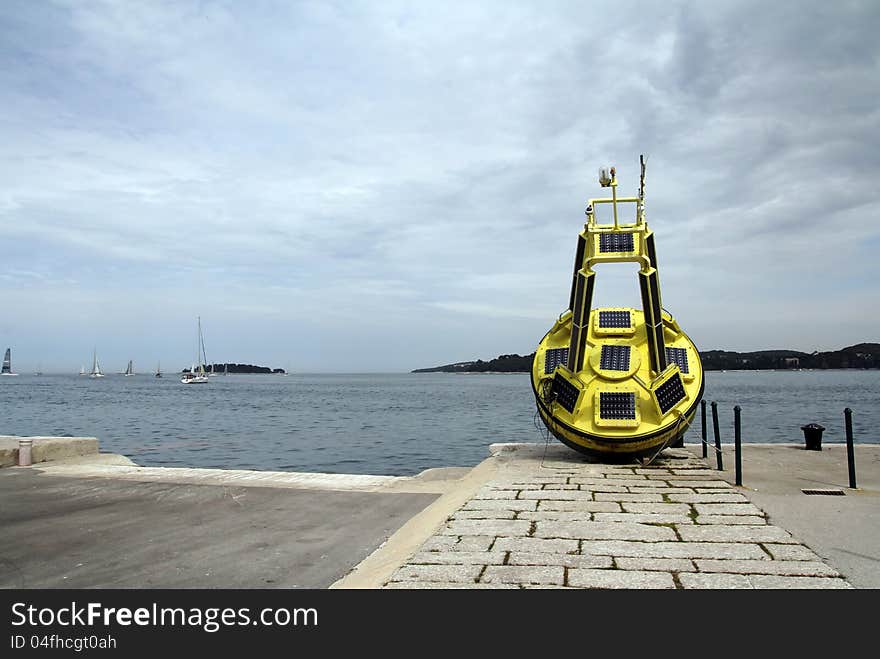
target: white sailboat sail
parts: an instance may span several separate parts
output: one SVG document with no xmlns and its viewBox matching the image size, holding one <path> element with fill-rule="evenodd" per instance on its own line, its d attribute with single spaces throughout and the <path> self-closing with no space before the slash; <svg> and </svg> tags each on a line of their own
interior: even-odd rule
<svg viewBox="0 0 880 659">
<path fill-rule="evenodd" d="M 133 367 L 133 363 L 131 359 L 130 361 L 129 359 L 127 367 L 124 373 L 125 376 L 130 376 L 134 375 Z"/>
<path fill-rule="evenodd" d="M 97 357 L 95 348 L 93 355 L 93 365 L 92 370 L 90 374 L 90 378 L 103 378 L 104 374 L 101 369 Z"/>
</svg>

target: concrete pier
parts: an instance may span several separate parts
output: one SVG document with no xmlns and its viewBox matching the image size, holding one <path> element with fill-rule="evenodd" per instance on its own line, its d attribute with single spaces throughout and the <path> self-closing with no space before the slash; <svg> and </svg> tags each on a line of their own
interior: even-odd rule
<svg viewBox="0 0 880 659">
<path fill-rule="evenodd" d="M 103 454 L 0 470 L 0 528 L 0 588 L 327 588 L 378 547 L 405 522 L 436 499 L 466 469 L 431 470 L 421 477 L 360 476 L 138 467 L 122 456 Z"/>
<path fill-rule="evenodd" d="M 489 457 L 474 468 L 433 469 L 412 477 L 141 467 L 122 456 L 98 453 L 96 439 L 88 438 L 96 452 L 0 470 L 0 587 L 135 588 L 680 588 L 880 588 L 880 445 L 856 445 L 859 489 L 848 489 L 845 446 L 826 444 L 821 452 L 790 445 L 743 445 L 743 486 L 735 487 L 733 470 L 717 471 L 691 447 L 666 450 L 651 464 L 610 465 L 592 461 L 559 444 L 492 444 Z M 802 490 L 841 491 L 838 495 L 807 495 Z"/>
<path fill-rule="evenodd" d="M 38 436 L 34 437 L 0 436 L 0 468 L 18 465 L 19 447 L 21 439 L 29 439 L 33 441 L 31 458 L 33 463 L 62 460 L 68 458 L 90 455 L 97 455 L 99 451 L 98 439 L 94 437 L 58 437 Z"/>
</svg>

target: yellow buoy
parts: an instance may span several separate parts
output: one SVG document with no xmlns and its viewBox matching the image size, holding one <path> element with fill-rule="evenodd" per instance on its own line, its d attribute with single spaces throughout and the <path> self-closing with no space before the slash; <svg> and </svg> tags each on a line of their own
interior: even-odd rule
<svg viewBox="0 0 880 659">
<path fill-rule="evenodd" d="M 655 455 L 681 438 L 691 422 L 703 393 L 703 372 L 698 350 L 670 313 L 662 307 L 654 237 L 645 220 L 644 199 L 645 162 L 642 156 L 638 197 L 617 198 L 615 168 L 600 171 L 600 185 L 612 189 L 612 198 L 591 199 L 586 211 L 587 221 L 578 237 L 569 305 L 538 345 L 530 374 L 538 411 L 549 431 L 564 444 L 587 454 L 625 458 Z M 591 308 L 597 264 L 634 262 L 640 265 L 638 275 L 642 308 Z M 612 206 L 614 224 L 599 224 L 595 209 L 604 203 Z M 617 206 L 623 204 L 635 204 L 635 221 L 631 224 L 621 223 Z"/>
</svg>

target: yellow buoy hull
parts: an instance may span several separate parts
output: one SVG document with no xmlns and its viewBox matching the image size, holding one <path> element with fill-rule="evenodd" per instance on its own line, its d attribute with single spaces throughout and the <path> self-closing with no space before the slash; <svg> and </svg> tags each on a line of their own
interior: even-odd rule
<svg viewBox="0 0 880 659">
<path fill-rule="evenodd" d="M 596 335 L 596 321 L 590 323 L 591 329 L 587 337 L 590 357 L 582 371 L 574 375 L 562 364 L 548 372 L 548 351 L 569 348 L 571 337 L 571 313 L 566 313 L 543 338 L 536 351 L 532 365 L 531 380 L 539 414 L 549 431 L 559 440 L 572 448 L 591 455 L 617 455 L 623 457 L 639 457 L 653 454 L 675 443 L 684 435 L 693 419 L 703 393 L 704 381 L 698 352 L 692 341 L 671 319 L 665 320 L 663 330 L 666 347 L 684 351 L 687 358 L 687 374 L 676 363 L 686 396 L 667 411 L 661 412 L 656 403 L 656 385 L 652 391 L 653 378 L 648 357 L 648 340 L 642 312 L 629 309 L 635 320 L 635 330 L 631 336 Z M 630 392 L 636 393 L 637 419 L 615 426 L 615 420 L 603 420 L 597 414 L 597 396 L 604 392 Z M 557 369 L 580 388 L 578 402 L 573 412 L 556 402 L 550 391 Z M 612 374 L 601 368 L 602 346 L 630 346 L 632 368 Z M 594 309 L 591 315 L 594 319 L 602 309 Z"/>
</svg>

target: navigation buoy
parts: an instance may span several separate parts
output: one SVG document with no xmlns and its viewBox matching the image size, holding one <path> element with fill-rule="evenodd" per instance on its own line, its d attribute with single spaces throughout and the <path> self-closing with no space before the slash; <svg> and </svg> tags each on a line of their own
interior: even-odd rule
<svg viewBox="0 0 880 659">
<path fill-rule="evenodd" d="M 549 431 L 567 446 L 590 455 L 629 458 L 654 456 L 680 439 L 691 423 L 704 390 L 703 370 L 697 348 L 662 304 L 654 237 L 646 222 L 644 199 L 645 160 L 642 155 L 639 196 L 617 198 L 616 168 L 600 170 L 600 185 L 611 188 L 612 198 L 590 199 L 586 211 L 587 221 L 578 237 L 569 305 L 538 345 L 532 366 L 531 381 L 539 414 Z M 642 308 L 591 308 L 597 265 L 625 262 L 637 262 Z M 629 225 L 621 221 L 617 206 L 635 204 L 635 221 Z M 607 204 L 612 206 L 613 224 L 599 224 L 596 207 Z"/>
</svg>

